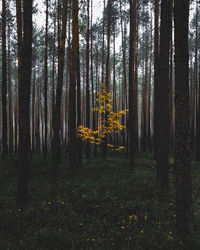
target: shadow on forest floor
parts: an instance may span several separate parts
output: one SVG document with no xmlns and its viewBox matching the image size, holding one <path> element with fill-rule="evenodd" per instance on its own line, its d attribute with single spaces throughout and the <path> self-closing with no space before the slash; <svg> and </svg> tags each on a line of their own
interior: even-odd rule
<svg viewBox="0 0 200 250">
<path fill-rule="evenodd" d="M 25 211 L 17 210 L 15 206 L 16 192 L 16 168 L 14 159 L 8 159 L 5 163 L 1 163 L 0 170 L 1 187 L 0 192 L 0 250 L 27 250 L 31 249 L 38 250 L 66 250 L 70 249 L 85 250 L 89 249 L 102 250 L 131 250 L 184 249 L 183 243 L 177 239 L 176 231 L 175 199 L 175 193 L 172 166 L 170 170 L 170 192 L 164 202 L 160 203 L 155 182 L 155 162 L 150 154 L 138 152 L 136 159 L 134 172 L 128 170 L 128 160 L 124 153 L 111 154 L 106 162 L 100 158 L 87 160 L 83 159 L 83 168 L 79 170 L 77 178 L 72 182 L 68 175 L 67 160 L 64 156 L 59 172 L 59 179 L 58 183 L 52 183 L 49 177 L 50 164 L 41 164 L 41 156 L 33 155 L 31 180 L 29 185 L 30 201 Z M 196 244 L 200 246 L 200 179 L 199 164 L 193 163 L 194 233 Z"/>
</svg>

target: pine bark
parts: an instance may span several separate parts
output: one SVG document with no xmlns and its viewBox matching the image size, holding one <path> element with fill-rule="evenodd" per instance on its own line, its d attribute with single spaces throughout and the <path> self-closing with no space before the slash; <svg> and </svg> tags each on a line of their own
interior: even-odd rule
<svg viewBox="0 0 200 250">
<path fill-rule="evenodd" d="M 136 123 L 136 112 L 138 112 L 134 109 L 137 109 L 137 97 L 135 101 L 135 98 L 133 98 L 137 96 L 136 89 L 138 88 L 136 87 L 135 74 L 135 50 L 136 22 L 136 0 L 131 0 L 130 3 L 130 42 L 129 63 L 129 128 L 128 126 L 129 134 L 129 162 L 129 166 L 131 170 L 134 169 L 134 153 L 135 149 L 134 145 L 135 145 L 134 139 L 135 141 L 136 131 L 135 125 Z"/>
<path fill-rule="evenodd" d="M 6 40 L 6 0 L 2 0 L 2 157 L 4 158 L 8 153 L 8 144 L 7 139 L 8 141 L 7 134 L 7 91 L 7 59 Z"/>
<path fill-rule="evenodd" d="M 19 137 L 18 160 L 18 165 L 17 198 L 17 207 L 23 209 L 28 199 L 28 182 L 30 174 L 29 164 L 30 152 L 30 93 L 31 79 L 32 57 L 32 12 L 33 6 L 32 0 L 24 0 L 23 3 L 23 31 L 24 37 L 23 35 L 22 54 L 22 69 L 21 82 L 19 82 Z"/>
<path fill-rule="evenodd" d="M 169 139 L 170 131 L 169 133 L 170 128 L 169 111 L 169 51 L 170 33 L 171 11 L 171 0 L 161 0 L 161 17 L 160 40 L 160 51 L 159 58 L 158 79 L 157 86 L 155 86 L 158 95 L 156 96 L 157 100 L 156 104 L 157 106 L 157 115 L 156 120 L 157 118 L 156 143 L 156 156 L 157 178 L 157 182 L 162 190 L 167 190 L 169 187 Z"/>
<path fill-rule="evenodd" d="M 47 100 L 47 93 L 48 75 L 48 4 L 49 4 L 48 0 L 46 0 L 46 19 L 45 36 L 45 55 L 44 72 L 44 126 L 45 124 L 44 146 L 43 157 L 45 161 L 47 157 L 47 148 L 48 124 L 48 117 Z"/>
<path fill-rule="evenodd" d="M 90 54 L 89 47 L 90 29 L 90 10 L 89 12 L 90 6 L 90 0 L 88 0 L 87 7 L 87 27 L 86 44 L 86 124 L 87 128 L 90 128 L 90 88 L 89 67 L 89 58 Z M 90 153 L 91 149 L 90 144 L 89 142 L 86 142 L 86 157 L 87 159 L 90 158 Z"/>
<path fill-rule="evenodd" d="M 157 128 L 157 108 L 159 104 L 157 103 L 158 97 L 157 97 L 159 94 L 157 86 L 158 84 L 158 69 L 159 51 L 159 28 L 158 24 L 159 18 L 159 0 L 155 0 L 154 13 L 154 98 L 153 117 L 153 134 L 154 152 L 154 157 L 156 157 L 156 148 L 157 148 L 156 144 L 156 140 L 157 134 L 156 136 Z"/>
<path fill-rule="evenodd" d="M 12 94 L 12 90 L 11 73 L 11 49 L 10 32 L 10 25 L 8 25 L 8 108 L 9 126 L 9 152 L 12 153 L 13 151 L 13 107 Z"/>
<path fill-rule="evenodd" d="M 176 182 L 176 214 L 177 230 L 180 237 L 183 242 L 187 245 L 187 249 L 194 249 L 190 246 L 190 239 L 192 228 L 192 198 L 191 175 L 191 147 L 190 124 L 189 95 L 189 70 L 188 63 L 189 59 L 188 46 L 188 31 L 189 9 L 189 0 L 183 0 L 181 1 L 175 0 L 174 5 L 175 31 L 175 115 L 176 113 L 175 122 L 175 158 Z"/>
<path fill-rule="evenodd" d="M 72 176 L 76 175 L 77 161 L 76 146 L 77 142 L 76 133 L 76 88 L 77 84 L 78 64 L 78 47 L 79 49 L 78 43 L 79 39 L 78 38 L 78 0 L 74 0 L 73 2 L 72 9 L 72 16 L 73 20 L 72 27 L 72 42 L 71 63 L 71 71 L 70 82 L 69 109 L 69 121 L 70 119 L 69 128 L 69 137 L 70 135 L 69 142 L 70 145 L 69 150 L 69 160 Z"/>
<path fill-rule="evenodd" d="M 53 114 L 53 128 L 52 149 L 52 171 L 51 173 L 53 178 L 55 179 L 57 178 L 58 170 L 58 165 L 60 164 L 61 158 L 61 104 L 63 85 L 64 60 L 65 54 L 65 46 L 66 34 L 67 14 L 67 0 L 63 0 L 62 13 L 62 22 L 61 39 L 59 38 L 58 41 L 59 42 L 58 47 L 58 73 L 57 80 L 56 99 L 55 106 Z M 60 36 L 58 33 L 58 37 L 61 37 Z"/>
<path fill-rule="evenodd" d="M 106 88 L 110 93 L 110 46 L 111 28 L 111 16 L 110 18 L 111 12 L 111 0 L 108 0 L 107 7 L 108 7 L 107 18 L 107 47 L 106 64 L 106 77 L 105 84 Z M 106 160 L 107 158 L 107 145 L 108 137 L 107 135 L 104 139 L 103 146 L 103 159 Z M 107 125 L 107 113 L 105 113 L 105 125 Z"/>
</svg>

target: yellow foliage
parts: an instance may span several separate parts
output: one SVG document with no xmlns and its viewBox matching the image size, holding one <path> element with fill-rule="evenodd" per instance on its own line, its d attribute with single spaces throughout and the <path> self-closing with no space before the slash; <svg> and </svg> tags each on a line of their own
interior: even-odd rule
<svg viewBox="0 0 200 250">
<path fill-rule="evenodd" d="M 128 109 L 119 111 L 115 113 L 115 112 L 111 111 L 113 110 L 112 104 L 111 93 L 110 94 L 103 83 L 102 84 L 102 91 L 101 93 L 97 92 L 96 95 L 96 102 L 97 106 L 91 110 L 95 112 L 99 113 L 99 126 L 94 130 L 91 129 L 83 126 L 79 126 L 77 130 L 78 134 L 77 133 L 77 137 L 81 138 L 82 141 L 86 141 L 92 144 L 94 144 L 98 145 L 102 143 L 107 134 L 117 133 L 125 128 L 125 126 L 121 125 L 119 120 L 121 116 L 125 115 L 129 110 Z M 125 148 L 122 145 L 114 150 L 120 150 Z M 113 148 L 115 146 L 111 144 L 107 144 L 107 147 Z M 106 115 L 106 120 L 105 117 L 105 113 Z"/>
</svg>

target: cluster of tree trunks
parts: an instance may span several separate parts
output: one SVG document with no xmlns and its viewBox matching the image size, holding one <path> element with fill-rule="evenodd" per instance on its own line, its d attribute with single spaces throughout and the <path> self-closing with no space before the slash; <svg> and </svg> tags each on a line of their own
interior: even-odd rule
<svg viewBox="0 0 200 250">
<path fill-rule="evenodd" d="M 52 17 L 49 10 L 52 1 L 46 0 L 45 45 L 43 75 L 32 52 L 33 34 L 32 14 L 33 10 L 33 0 L 16 0 L 17 42 L 18 76 L 14 91 L 11 76 L 12 67 L 11 58 L 11 35 L 10 26 L 7 20 L 6 0 L 2 0 L 2 115 L 1 120 L 2 129 L 1 148 L 3 160 L 11 152 L 15 150 L 18 154 L 17 166 L 18 174 L 17 208 L 24 208 L 28 198 L 28 184 L 30 176 L 30 162 L 31 154 L 43 151 L 43 159 L 47 161 L 47 155 L 51 150 L 51 177 L 57 180 L 62 151 L 67 151 L 69 155 L 70 172 L 72 177 L 76 176 L 77 168 L 82 166 L 82 151 L 86 152 L 86 159 L 90 158 L 92 150 L 97 156 L 97 147 L 80 141 L 76 135 L 77 126 L 82 125 L 95 129 L 98 124 L 98 115 L 91 113 L 91 107 L 95 107 L 95 93 L 101 89 L 100 84 L 104 82 L 108 91 L 112 91 L 113 103 L 113 111 L 129 108 L 129 114 L 122 119 L 122 124 L 128 126 L 126 130 L 119 134 L 105 138 L 102 148 L 102 157 L 107 158 L 107 143 L 112 142 L 126 146 L 130 161 L 130 169 L 134 170 L 134 154 L 139 149 L 151 151 L 153 147 L 156 163 L 156 180 L 159 187 L 162 191 L 169 190 L 169 158 L 170 146 L 174 153 L 174 165 L 176 193 L 177 228 L 181 239 L 189 244 L 192 227 L 192 195 L 190 169 L 191 155 L 191 146 L 196 151 L 196 160 L 200 160 L 200 88 L 198 84 L 198 6 L 196 10 L 195 29 L 196 34 L 195 47 L 195 61 L 194 68 L 189 66 L 188 34 L 189 0 L 161 0 L 161 14 L 159 15 L 159 0 L 154 1 L 154 18 L 151 15 L 149 24 L 139 33 L 140 21 L 136 14 L 140 7 L 137 0 L 130 0 L 130 28 L 129 47 L 127 45 L 127 17 L 124 13 L 123 1 L 118 1 L 120 19 L 119 23 L 122 41 L 121 66 L 117 68 L 116 37 L 118 32 L 114 24 L 115 2 L 103 0 L 103 16 L 101 26 L 101 34 L 96 35 L 93 24 L 93 0 L 87 1 L 86 6 L 86 26 L 84 58 L 80 59 L 79 34 L 79 0 L 72 0 L 72 12 L 70 12 L 71 2 L 66 0 L 56 1 Z M 53 35 L 50 39 L 49 24 L 49 18 L 53 18 Z M 175 51 L 173 49 L 173 8 L 174 10 L 174 33 Z M 127 48 L 129 49 L 129 67 L 127 71 Z M 175 66 L 172 59 L 175 52 Z M 107 113 L 103 118 L 107 123 Z M 139 72 L 139 66 L 142 72 L 138 78 Z M 98 49 L 98 42 L 103 47 Z M 139 48 L 141 59 L 138 58 Z M 69 41 L 66 47 L 66 37 Z M 153 78 L 154 88 L 151 87 Z M 97 42 L 94 47 L 95 38 Z M 173 76 L 175 71 L 175 82 Z M 161 20 L 159 25 L 159 16 Z M 70 21 L 72 17 L 72 26 Z M 152 23 L 154 19 L 154 28 Z"/>
</svg>

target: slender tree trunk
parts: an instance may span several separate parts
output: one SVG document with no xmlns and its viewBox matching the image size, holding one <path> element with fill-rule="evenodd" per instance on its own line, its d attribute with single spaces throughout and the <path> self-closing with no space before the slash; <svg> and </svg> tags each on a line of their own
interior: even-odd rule
<svg viewBox="0 0 200 250">
<path fill-rule="evenodd" d="M 95 101 L 94 86 L 94 72 L 93 68 L 94 64 L 93 59 L 93 0 L 91 0 L 91 33 L 90 31 L 91 35 L 91 39 L 90 37 L 91 42 L 90 46 L 91 50 L 91 79 L 92 95 L 92 107 L 93 109 L 95 105 Z M 92 114 L 92 125 L 94 131 L 96 128 L 96 114 L 94 111 Z M 96 156 L 96 152 L 93 147 L 93 151 L 95 157 Z"/>
<path fill-rule="evenodd" d="M 78 52 L 78 47 L 79 49 L 78 42 L 79 42 L 78 35 L 78 0 L 74 0 L 73 2 L 72 9 L 72 23 L 72 43 L 71 64 L 71 71 L 70 82 L 69 109 L 69 121 L 70 119 L 69 128 L 69 134 L 70 136 L 69 141 L 70 145 L 69 150 L 69 159 L 72 176 L 76 174 L 77 163 L 76 154 L 76 144 L 77 140 L 76 135 L 76 87 L 77 83 L 78 65 L 79 65 L 78 60 L 79 59 Z M 79 104 L 79 109 L 80 107 L 80 102 Z"/>
<path fill-rule="evenodd" d="M 12 91 L 11 74 L 11 51 L 10 34 L 10 25 L 8 25 L 8 107 L 9 125 L 9 152 L 12 153 L 13 151 L 13 117 L 12 96 Z"/>
<path fill-rule="evenodd" d="M 173 71 L 173 0 L 172 0 L 171 9 L 171 17 L 172 15 L 170 26 L 170 71 L 169 75 L 170 87 L 170 143 L 172 151 L 174 148 L 174 88 Z"/>
<path fill-rule="evenodd" d="M 31 78 L 32 56 L 32 12 L 33 6 L 32 0 L 24 0 L 23 3 L 23 30 L 24 28 L 23 35 L 24 33 L 22 48 L 22 69 L 21 82 L 19 82 L 19 138 L 18 161 L 18 177 L 17 188 L 18 186 L 17 193 L 17 207 L 23 209 L 28 199 L 28 181 L 30 174 L 29 164 L 30 152 L 30 94 Z"/>
<path fill-rule="evenodd" d="M 112 97 L 113 101 L 113 112 L 116 112 L 117 111 L 116 106 L 116 51 L 115 47 L 116 45 L 115 38 L 116 36 L 114 31 L 113 48 L 113 99 Z M 116 135 L 114 132 L 113 141 L 114 139 L 113 143 L 115 149 L 116 141 Z"/>
<path fill-rule="evenodd" d="M 36 127 L 35 131 L 36 147 L 36 152 L 39 153 L 40 151 L 40 105 L 41 101 L 40 96 L 40 87 L 38 83 L 37 90 L 37 108 L 35 116 L 36 118 Z"/>
<path fill-rule="evenodd" d="M 122 62 L 123 68 L 123 87 L 122 91 L 123 95 L 122 102 L 122 110 L 126 109 L 127 99 L 127 87 L 126 70 L 126 45 L 125 38 L 126 40 L 125 33 L 125 28 L 123 28 L 123 24 L 122 9 L 122 5 L 121 0 L 120 1 L 120 18 L 121 28 L 122 46 L 122 54 L 123 60 L 122 58 L 123 64 Z M 125 130 L 123 130 L 122 133 L 123 142 L 123 146 L 125 146 Z M 122 124 L 124 127 L 125 123 L 125 116 L 123 116 L 122 119 Z"/>
<path fill-rule="evenodd" d="M 147 103 L 148 79 L 148 59 L 149 53 L 148 44 L 146 40 L 145 56 L 144 61 L 144 74 L 143 78 L 144 78 L 143 82 L 142 95 L 142 103 L 141 120 L 141 147 L 143 151 L 146 151 L 147 147 Z"/>
<path fill-rule="evenodd" d="M 196 130 L 196 161 L 200 161 L 200 63 L 199 65 L 199 79 L 198 90 L 199 94 L 198 97 L 199 95 L 198 102 L 197 115 Z M 200 61 L 200 55 L 199 57 L 199 63 Z"/>
<path fill-rule="evenodd" d="M 157 126 L 158 128 L 157 122 L 157 118 L 158 114 L 157 108 L 159 104 L 157 103 L 159 94 L 157 86 L 158 86 L 158 70 L 159 52 L 159 25 L 158 27 L 159 19 L 159 0 L 155 0 L 155 7 L 154 14 L 155 12 L 154 19 L 154 103 L 153 122 L 154 126 L 153 131 L 154 152 L 155 156 L 156 159 L 156 148 L 157 150 L 156 140 Z M 158 175 L 157 178 L 158 180 Z"/>
<path fill-rule="evenodd" d="M 36 70 L 34 66 L 33 86 L 32 84 L 32 152 L 35 152 L 35 93 L 36 77 Z"/>
<path fill-rule="evenodd" d="M 179 235 L 181 239 L 186 245 L 188 249 L 193 249 L 190 245 L 190 239 L 192 231 L 192 198 L 191 175 L 191 140 L 190 133 L 189 88 L 189 82 L 188 61 L 189 57 L 188 50 L 188 31 L 189 9 L 189 1 L 185 0 L 179 1 L 175 0 L 174 5 L 175 31 L 175 91 L 176 95 L 175 106 L 175 112 L 176 116 L 175 121 L 175 159 L 176 181 L 176 212 L 177 230 Z"/>
<path fill-rule="evenodd" d="M 195 146 L 196 160 L 199 161 L 200 159 L 200 119 L 199 115 L 200 101 L 200 95 L 197 94 L 200 93 L 200 85 L 198 84 L 198 80 L 200 81 L 200 79 L 198 79 L 198 72 L 198 68 L 200 68 L 200 66 L 198 66 L 198 41 L 199 43 L 198 36 L 198 21 L 199 13 L 198 4 L 196 1 L 196 22 L 195 26 L 196 30 L 196 39 L 195 52 L 196 70 L 196 87 L 197 85 L 196 92 L 196 148 Z M 200 62 L 199 63 L 200 65 Z M 200 72 L 199 73 L 200 75 Z"/>
<path fill-rule="evenodd" d="M 6 41 L 6 0 L 2 0 L 2 154 L 3 158 L 8 155 L 8 151 L 7 132 L 7 68 Z"/>
<path fill-rule="evenodd" d="M 15 127 L 15 153 L 17 153 L 18 145 L 18 82 L 16 83 L 15 94 L 15 112 L 14 110 L 15 114 L 15 121 L 14 119 Z"/>
<path fill-rule="evenodd" d="M 53 178 L 55 179 L 57 178 L 58 170 L 58 165 L 60 164 L 61 152 L 61 139 L 60 135 L 61 131 L 61 101 L 62 97 L 63 81 L 64 61 L 65 53 L 65 46 L 66 34 L 67 14 L 67 0 L 63 0 L 62 12 L 63 10 L 62 17 L 62 33 L 60 43 L 60 45 L 58 49 L 58 76 L 57 81 L 56 100 L 55 107 L 53 115 L 53 129 L 52 150 L 52 171 L 51 173 Z"/>
<path fill-rule="evenodd" d="M 134 152 L 138 150 L 139 146 L 138 144 L 139 144 L 138 126 L 138 37 L 139 35 L 137 31 L 138 30 L 137 26 L 139 25 L 134 24 L 136 25 L 135 34 L 135 48 L 136 46 L 135 50 L 134 65 L 135 63 L 134 72 L 134 101 L 133 99 L 134 105 L 134 113 L 133 111 L 134 119 Z M 135 15 L 136 17 L 136 12 Z"/>
<path fill-rule="evenodd" d="M 45 39 L 45 55 L 44 72 L 44 115 L 45 131 L 44 146 L 43 157 L 45 161 L 47 157 L 47 142 L 48 124 L 48 120 L 47 97 L 47 93 L 48 75 L 48 0 L 46 0 L 46 22 Z"/>
<path fill-rule="evenodd" d="M 110 18 L 111 12 L 111 0 L 108 0 L 108 5 L 107 22 L 107 48 L 106 65 L 106 82 L 105 84 L 108 91 L 109 93 L 110 89 L 110 46 L 111 28 L 111 16 Z M 107 137 L 104 139 L 103 146 L 103 157 L 105 161 L 107 158 L 107 142 L 108 138 Z M 105 114 L 105 125 L 107 125 L 107 114 Z"/>
<path fill-rule="evenodd" d="M 133 113 L 138 111 L 135 110 L 137 108 L 136 105 L 137 99 L 135 100 L 133 98 L 137 96 L 136 91 L 135 70 L 135 51 L 136 21 L 136 0 L 131 0 L 130 3 L 130 42 L 129 63 L 129 128 L 128 126 L 129 131 L 129 135 L 130 139 L 129 138 L 130 147 L 129 145 L 130 155 L 129 154 L 130 163 L 129 161 L 130 166 L 129 166 L 131 170 L 134 169 L 134 153 L 135 149 L 134 149 L 135 129 L 136 120 L 135 122 L 136 115 Z"/>
<path fill-rule="evenodd" d="M 152 71 L 151 73 L 152 69 L 152 31 L 151 33 L 151 37 L 150 54 L 149 70 L 148 83 L 148 88 L 147 105 L 147 136 L 148 146 L 149 152 L 152 152 L 151 134 L 151 81 Z M 151 31 L 152 29 L 152 23 L 151 25 Z"/>
<path fill-rule="evenodd" d="M 87 128 L 90 128 L 90 94 L 89 71 L 89 46 L 90 28 L 90 13 L 89 9 L 90 4 L 90 0 L 88 0 L 87 7 L 87 28 L 86 45 L 86 124 Z M 90 153 L 91 149 L 90 144 L 89 142 L 86 142 L 86 157 L 87 159 L 90 158 Z"/>
<path fill-rule="evenodd" d="M 105 0 L 103 2 L 103 27 L 102 42 L 102 70 L 101 74 L 102 72 L 101 79 L 101 83 L 104 83 L 104 67 L 105 61 L 104 59 L 105 55 L 104 57 L 105 53 L 104 55 L 105 51 L 105 47 L 104 49 L 105 45 Z"/>
<path fill-rule="evenodd" d="M 156 104 L 157 106 L 157 114 L 156 118 L 157 120 L 156 125 L 157 123 L 156 138 L 156 158 L 157 164 L 156 162 L 157 172 L 157 181 L 162 190 L 167 190 L 169 187 L 169 138 L 170 134 L 169 132 L 170 128 L 169 109 L 169 49 L 170 33 L 171 11 L 171 0 L 161 0 L 161 17 L 160 40 L 160 49 L 159 60 L 158 79 L 157 86 L 155 86 L 157 93 L 160 93 L 156 96 L 157 98 Z"/>
<path fill-rule="evenodd" d="M 51 115 L 52 113 L 51 122 L 51 128 L 53 125 L 53 115 L 55 107 L 55 58 L 56 50 L 55 46 L 56 38 L 56 16 L 55 12 L 56 12 L 54 9 L 54 27 L 53 44 L 53 50 L 52 54 L 53 52 L 52 67 L 52 85 L 51 102 L 52 102 L 51 109 Z M 52 129 L 51 130 L 51 143 L 52 145 L 52 140 L 53 136 Z"/>
<path fill-rule="evenodd" d="M 77 126 L 80 126 L 82 124 L 81 119 L 81 90 L 80 73 L 80 61 L 79 44 L 79 35 L 76 33 L 75 32 L 76 38 L 76 40 L 78 35 L 78 48 L 76 48 L 77 50 L 78 55 L 76 55 L 77 57 Z M 82 143 L 81 139 L 77 139 L 77 148 L 78 146 L 77 153 L 77 162 L 79 167 L 82 167 Z M 76 23 L 77 21 L 77 16 L 75 19 Z M 77 26 L 75 31 L 77 32 Z M 76 5 L 75 6 L 77 9 Z M 77 10 L 76 11 L 77 13 Z"/>
</svg>

